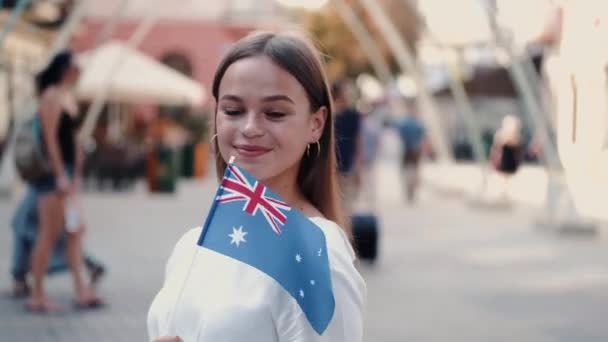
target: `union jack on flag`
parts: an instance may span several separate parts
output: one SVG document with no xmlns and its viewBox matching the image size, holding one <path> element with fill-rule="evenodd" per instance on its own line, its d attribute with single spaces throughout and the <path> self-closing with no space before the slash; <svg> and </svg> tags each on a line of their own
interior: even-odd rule
<svg viewBox="0 0 608 342">
<path fill-rule="evenodd" d="M 285 225 L 287 217 L 282 211 L 288 211 L 292 209 L 284 202 L 267 195 L 267 188 L 255 179 L 253 185 L 242 172 L 240 169 L 231 164 L 227 166 L 228 171 L 222 182 L 221 187 L 226 192 L 217 198 L 219 203 L 226 203 L 238 201 L 244 201 L 243 210 L 254 217 L 259 210 L 275 233 L 280 235 L 282 232 L 280 226 Z"/>
</svg>

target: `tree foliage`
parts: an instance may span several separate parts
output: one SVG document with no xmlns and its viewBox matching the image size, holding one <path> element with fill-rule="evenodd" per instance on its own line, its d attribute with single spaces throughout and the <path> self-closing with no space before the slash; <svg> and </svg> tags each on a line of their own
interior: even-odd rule
<svg viewBox="0 0 608 342">
<path fill-rule="evenodd" d="M 306 29 L 310 32 L 325 55 L 328 73 L 330 79 L 337 79 L 343 77 L 352 77 L 364 72 L 374 73 L 366 53 L 333 6 L 327 6 L 325 11 L 307 13 L 304 22 Z M 377 0 L 377 4 L 387 13 L 406 43 L 415 50 L 416 42 L 420 33 L 421 20 L 414 5 L 408 0 Z M 346 0 L 355 11 L 373 38 L 385 59 L 389 64 L 392 71 L 397 73 L 398 67 L 383 36 L 369 15 L 364 10 L 357 0 Z"/>
</svg>

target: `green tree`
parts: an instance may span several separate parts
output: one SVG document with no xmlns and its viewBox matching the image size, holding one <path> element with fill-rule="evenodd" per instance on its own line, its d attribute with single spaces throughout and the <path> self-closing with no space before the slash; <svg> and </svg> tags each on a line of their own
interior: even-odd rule
<svg viewBox="0 0 608 342">
<path fill-rule="evenodd" d="M 332 6 L 327 6 L 327 10 L 306 13 L 304 23 L 305 27 L 312 35 L 324 54 L 330 79 L 355 76 L 363 72 L 375 74 L 365 52 L 342 19 Z M 408 0 L 378 0 L 377 2 L 391 18 L 392 22 L 397 28 L 406 43 L 415 51 L 416 43 L 419 36 L 421 25 L 421 20 L 414 5 Z M 360 18 L 374 39 L 382 54 L 388 62 L 393 72 L 398 71 L 398 66 L 383 37 L 371 19 L 362 8 L 357 0 L 347 0 Z"/>
</svg>

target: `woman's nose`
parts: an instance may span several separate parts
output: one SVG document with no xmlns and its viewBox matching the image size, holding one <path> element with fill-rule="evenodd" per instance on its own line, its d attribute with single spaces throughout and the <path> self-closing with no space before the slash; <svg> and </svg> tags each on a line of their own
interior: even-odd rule
<svg viewBox="0 0 608 342">
<path fill-rule="evenodd" d="M 244 125 L 242 129 L 243 135 L 247 137 L 255 137 L 260 136 L 264 134 L 263 121 L 256 113 L 252 112 L 248 112 L 245 119 Z"/>
</svg>

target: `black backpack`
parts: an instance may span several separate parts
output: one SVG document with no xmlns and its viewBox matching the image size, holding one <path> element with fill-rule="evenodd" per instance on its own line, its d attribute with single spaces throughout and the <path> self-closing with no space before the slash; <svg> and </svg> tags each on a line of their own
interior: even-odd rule
<svg viewBox="0 0 608 342">
<path fill-rule="evenodd" d="M 44 145 L 41 122 L 38 114 L 26 121 L 18 129 L 15 144 L 15 160 L 17 171 L 24 181 L 30 183 L 34 183 L 44 177 L 52 175 L 52 169 Z"/>
</svg>

